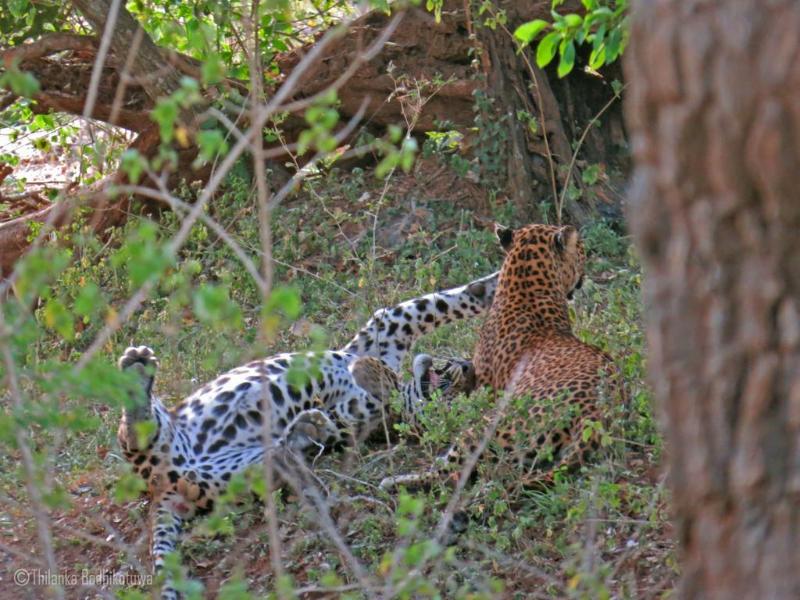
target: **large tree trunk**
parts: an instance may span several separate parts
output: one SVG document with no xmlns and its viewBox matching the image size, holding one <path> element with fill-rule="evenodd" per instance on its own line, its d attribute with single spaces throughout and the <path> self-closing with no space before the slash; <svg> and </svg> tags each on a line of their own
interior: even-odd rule
<svg viewBox="0 0 800 600">
<path fill-rule="evenodd" d="M 669 473 L 682 558 L 684 598 L 800 599 L 800 224 L 797 180 L 800 164 L 800 12 L 795 2 L 653 0 L 639 3 L 627 56 L 627 78 L 632 88 L 626 101 L 636 167 L 630 198 L 630 218 L 646 271 L 645 294 L 651 377 L 666 436 Z"/>
</svg>

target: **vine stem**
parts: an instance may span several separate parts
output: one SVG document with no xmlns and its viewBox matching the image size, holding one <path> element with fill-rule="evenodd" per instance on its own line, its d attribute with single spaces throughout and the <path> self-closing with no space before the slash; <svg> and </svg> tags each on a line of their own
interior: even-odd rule
<svg viewBox="0 0 800 600">
<path fill-rule="evenodd" d="M 534 85 L 536 97 L 536 103 L 539 110 L 539 115 L 545 147 L 550 175 L 550 179 L 552 190 L 553 200 L 556 204 L 557 220 L 559 225 L 561 221 L 561 210 L 558 204 L 559 200 L 555 168 L 555 163 L 549 141 L 540 87 L 536 73 L 523 47 L 520 52 L 521 56 L 532 79 Z M 511 31 L 506 27 L 505 23 L 497 21 L 503 29 L 513 41 L 514 37 Z M 490 9 L 490 13 L 495 19 L 497 15 Z"/>
<path fill-rule="evenodd" d="M 533 67 L 524 51 L 521 55 L 532 78 L 534 86 L 544 142 L 547 155 L 553 198 L 556 205 L 557 221 L 560 226 L 561 222 L 561 208 L 559 204 L 559 198 L 557 190 L 557 184 L 555 164 L 549 142 L 543 105 L 543 101 L 537 76 Z M 511 35 L 511 32 L 503 25 L 503 30 Z"/>
<path fill-rule="evenodd" d="M 557 218 L 559 225 L 561 222 L 561 212 L 566 196 L 578 154 L 589 132 L 602 115 L 606 112 L 621 95 L 622 91 L 628 86 L 625 83 L 606 103 L 593 117 L 587 125 L 579 138 L 569 164 L 561 194 L 557 206 Z"/>
</svg>

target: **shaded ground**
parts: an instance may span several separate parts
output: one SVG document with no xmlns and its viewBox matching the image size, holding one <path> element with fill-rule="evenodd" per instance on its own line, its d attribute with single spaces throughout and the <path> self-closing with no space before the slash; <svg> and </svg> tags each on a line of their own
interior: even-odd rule
<svg viewBox="0 0 800 600">
<path fill-rule="evenodd" d="M 147 500 L 116 504 L 98 482 L 107 479 L 107 473 L 85 473 L 69 487 L 73 508 L 53 513 L 57 563 L 64 581 L 67 599 L 95 598 L 99 591 L 92 586 L 70 585 L 76 581 L 91 581 L 106 593 L 114 589 L 114 582 L 147 583 L 148 571 L 138 572 L 130 565 L 140 560 L 145 569 L 148 564 L 143 525 Z M 624 475 L 614 481 L 621 489 L 622 508 L 612 516 L 598 503 L 585 521 L 573 543 L 582 545 L 582 559 L 602 561 L 612 570 L 605 574 L 617 590 L 613 597 L 658 598 L 673 587 L 675 575 L 671 533 L 664 523 L 642 521 L 636 490 L 657 484 L 655 470 L 640 458 L 632 457 Z M 578 587 L 577 575 L 566 576 L 558 537 L 549 526 L 529 522 L 519 534 L 513 553 L 491 545 L 486 532 L 497 527 L 479 515 L 480 503 L 473 505 L 473 521 L 468 532 L 457 538 L 454 564 L 467 580 L 473 569 L 482 578 L 490 575 L 503 583 L 505 589 L 493 598 L 562 597 L 563 592 Z M 220 586 L 237 571 L 243 574 L 252 593 L 273 591 L 275 583 L 270 561 L 267 528 L 260 504 L 245 503 L 235 511 L 233 535 L 205 537 L 198 529 L 185 543 L 185 564 L 204 585 L 209 598 L 215 596 Z M 394 499 L 378 493 L 371 497 L 356 486 L 343 489 L 327 469 L 340 470 L 341 457 L 322 462 L 322 477 L 340 492 L 342 501 L 333 505 L 332 513 L 343 536 L 350 541 L 358 557 L 368 563 L 378 563 L 382 554 L 402 542 L 394 530 Z M 339 598 L 319 585 L 319 575 L 340 565 L 342 558 L 325 540 L 326 534 L 313 523 L 313 516 L 298 508 L 296 498 L 285 491 L 286 506 L 280 512 L 284 567 L 292 573 L 297 588 L 308 588 L 299 598 Z M 6 550 L 0 553 L 0 598 L 45 598 L 45 568 L 32 563 L 29 556 L 38 556 L 35 522 L 26 514 L 9 512 L 0 532 L 0 542 Z M 431 532 L 440 514 L 441 505 L 424 520 Z M 364 457 L 364 465 L 377 458 L 388 459 L 385 452 L 377 451 Z M 523 515 L 533 507 L 528 501 L 515 509 Z M 364 477 L 364 467 L 346 473 L 350 476 Z M 14 577 L 29 577 L 28 585 L 19 586 Z M 399 450 L 393 459 L 408 459 L 407 451 Z M 502 518 L 502 526 L 513 526 L 513 516 Z M 115 546 L 126 547 L 127 555 Z M 658 505 L 654 515 L 665 509 Z"/>
</svg>

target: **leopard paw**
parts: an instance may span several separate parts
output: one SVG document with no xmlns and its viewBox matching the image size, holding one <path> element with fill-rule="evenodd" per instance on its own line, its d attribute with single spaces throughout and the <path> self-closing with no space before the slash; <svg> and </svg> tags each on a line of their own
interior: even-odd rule
<svg viewBox="0 0 800 600">
<path fill-rule="evenodd" d="M 321 451 L 325 449 L 327 442 L 332 438 L 337 438 L 337 429 L 335 424 L 326 413 L 318 409 L 308 409 L 301 412 L 288 424 L 282 440 L 290 450 L 304 452 L 315 447 Z"/>
<path fill-rule="evenodd" d="M 124 371 L 130 370 L 137 373 L 146 397 L 150 398 L 154 381 L 155 372 L 158 365 L 158 361 L 152 349 L 146 346 L 128 347 L 118 361 L 119 368 Z"/>
<path fill-rule="evenodd" d="M 120 369 L 125 370 L 137 364 L 154 369 L 158 366 L 158 361 L 152 349 L 146 346 L 139 346 L 137 347 L 128 347 L 118 361 L 118 365 Z"/>
</svg>

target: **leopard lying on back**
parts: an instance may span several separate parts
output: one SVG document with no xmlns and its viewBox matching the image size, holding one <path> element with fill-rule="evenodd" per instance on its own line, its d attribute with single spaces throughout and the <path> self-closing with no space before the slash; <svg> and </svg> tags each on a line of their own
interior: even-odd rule
<svg viewBox="0 0 800 600">
<path fill-rule="evenodd" d="M 413 415 L 430 391 L 423 388 L 437 378 L 450 382 L 470 373 L 467 365 L 455 360 L 437 374 L 426 357 L 416 357 L 412 381 L 400 387 L 395 371 L 416 338 L 443 324 L 483 313 L 491 304 L 497 280 L 497 273 L 464 286 L 423 296 L 374 313 L 373 317 L 342 350 L 316 354 L 282 354 L 232 369 L 198 390 L 173 409 L 168 409 L 152 394 L 155 356 L 148 347 L 129 348 L 120 360 L 120 367 L 138 373 L 143 391 L 134 407 L 125 411 L 118 434 L 123 451 L 137 473 L 147 481 L 156 517 L 152 551 L 157 570 L 163 565 L 164 555 L 174 549 L 184 521 L 212 510 L 214 499 L 223 491 L 234 474 L 264 459 L 264 401 L 268 402 L 270 447 L 286 446 L 302 452 L 321 445 L 328 448 L 363 439 L 382 421 L 388 410 L 387 395 L 379 395 L 380 388 L 401 390 L 407 415 Z M 314 363 L 313 374 L 301 387 L 290 385 L 287 374 L 291 368 L 304 369 Z M 137 423 L 154 420 L 155 432 L 140 445 L 136 435 Z M 163 597 L 178 597 L 167 589 Z"/>
</svg>

